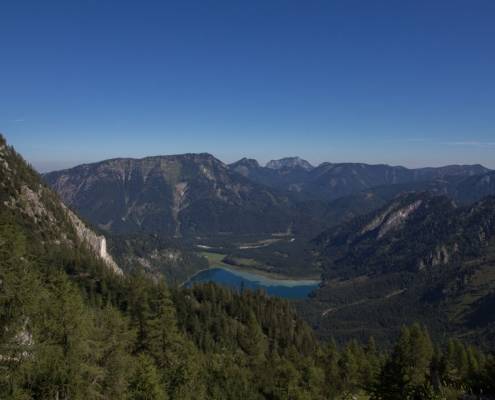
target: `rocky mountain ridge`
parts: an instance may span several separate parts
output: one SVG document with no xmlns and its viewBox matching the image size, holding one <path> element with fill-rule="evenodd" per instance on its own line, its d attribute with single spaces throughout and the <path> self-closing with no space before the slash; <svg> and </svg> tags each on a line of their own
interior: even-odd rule
<svg viewBox="0 0 495 400">
<path fill-rule="evenodd" d="M 346 224 L 340 225 L 320 235 L 315 241 L 325 248 L 324 252 L 333 260 L 335 266 L 340 270 L 351 264 L 355 273 L 371 274 L 390 270 L 406 269 L 417 270 L 429 265 L 445 264 L 453 260 L 457 254 L 464 256 L 481 251 L 485 239 L 495 235 L 495 197 L 488 197 L 470 206 L 460 207 L 452 200 L 444 196 L 438 196 L 426 193 L 408 193 L 400 195 L 385 207 L 373 213 L 355 219 Z M 444 255 L 436 258 L 435 254 Z"/>
<path fill-rule="evenodd" d="M 285 232 L 292 223 L 290 199 L 277 191 L 253 182 L 237 173 L 209 154 L 184 154 L 186 155 L 150 157 L 142 159 L 114 159 L 55 172 L 44 175 L 45 180 L 57 191 L 64 201 L 102 229 L 120 233 L 157 232 L 176 237 L 185 235 L 264 232 L 268 233 Z"/>
<path fill-rule="evenodd" d="M 288 169 L 300 168 L 309 171 L 314 168 L 309 162 L 299 157 L 295 156 L 296 157 L 286 157 L 281 159 L 269 161 L 265 166 L 265 168 L 273 169 L 277 170 Z"/>
<path fill-rule="evenodd" d="M 284 158 L 278 163 L 274 160 L 271 165 L 281 167 L 273 168 L 260 166 L 256 160 L 243 159 L 229 165 L 231 169 L 254 181 L 271 187 L 290 192 L 298 200 L 318 200 L 329 201 L 380 186 L 389 185 L 419 183 L 456 178 L 459 179 L 491 172 L 490 170 L 480 165 L 450 165 L 442 167 L 433 167 L 413 169 L 400 166 L 392 166 L 384 164 L 344 163 L 335 163 L 325 162 L 315 167 L 310 166 L 309 162 L 305 168 L 297 161 L 289 161 L 284 164 Z M 287 160 L 301 160 L 296 157 Z"/>
<path fill-rule="evenodd" d="M 6 144 L 5 140 L 0 136 L 0 185 L 2 189 L 1 206 L 9 209 L 13 212 L 22 214 L 24 218 L 30 218 L 39 231 L 43 231 L 48 244 L 57 245 L 63 244 L 71 246 L 77 246 L 79 242 L 86 246 L 97 257 L 105 263 L 107 267 L 117 274 L 122 275 L 122 271 L 107 250 L 107 245 L 105 236 L 96 233 L 91 229 L 71 210 L 66 207 L 47 187 L 43 185 L 36 172 L 30 169 L 16 152 Z M 67 235 L 71 230 L 75 236 Z M 47 232 L 52 232 L 48 236 Z"/>
<path fill-rule="evenodd" d="M 437 332 L 455 331 L 482 341 L 492 342 L 495 337 L 495 322 L 483 311 L 492 301 L 495 285 L 493 270 L 495 263 L 495 196 L 488 196 L 471 205 L 460 205 L 448 197 L 425 192 L 402 193 L 379 210 L 355 218 L 323 233 L 315 240 L 320 256 L 320 263 L 323 269 L 324 284 L 316 293 L 308 308 L 320 309 L 319 315 L 313 315 L 314 323 L 322 333 L 340 331 L 339 335 L 355 335 L 358 328 L 369 333 L 375 331 L 385 332 L 390 327 L 406 323 L 411 319 L 419 320 L 435 328 Z"/>
<path fill-rule="evenodd" d="M 310 234 L 381 206 L 403 190 L 429 191 L 448 195 L 457 200 L 466 202 L 479 200 L 481 194 L 495 193 L 490 171 L 480 165 L 450 166 L 435 168 L 409 169 L 401 167 L 352 163 L 324 163 L 314 168 L 301 167 L 302 160 L 298 158 L 281 159 L 278 169 L 263 167 L 255 160 L 244 158 L 228 166 L 208 153 L 148 157 L 140 159 L 123 158 L 82 165 L 66 170 L 52 172 L 44 175 L 44 179 L 60 195 L 64 202 L 101 229 L 117 234 L 156 233 L 178 238 L 187 236 L 243 234 L 274 234 L 296 230 Z M 375 188 L 385 188 L 378 197 Z"/>
</svg>

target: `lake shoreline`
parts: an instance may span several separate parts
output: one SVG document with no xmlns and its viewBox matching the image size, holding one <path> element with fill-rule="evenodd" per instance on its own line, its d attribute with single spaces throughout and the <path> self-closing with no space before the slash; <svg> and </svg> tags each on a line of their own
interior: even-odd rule
<svg viewBox="0 0 495 400">
<path fill-rule="evenodd" d="M 321 274 L 315 274 L 304 276 L 291 275 L 275 272 L 271 272 L 261 269 L 245 265 L 241 266 L 226 263 L 222 260 L 226 255 L 222 253 L 206 251 L 199 253 L 208 260 L 209 267 L 197 272 L 197 273 L 214 268 L 222 268 L 236 272 L 244 272 L 262 276 L 269 279 L 278 280 L 307 281 L 316 281 L 321 282 Z M 188 279 L 191 279 L 195 274 Z"/>
<path fill-rule="evenodd" d="M 321 279 L 314 279 L 314 276 L 310 277 L 299 278 L 287 276 L 280 274 L 270 273 L 252 268 L 247 268 L 222 265 L 213 265 L 198 271 L 191 276 L 179 286 L 183 286 L 191 282 L 194 278 L 203 273 L 210 270 L 219 269 L 224 270 L 248 280 L 259 282 L 271 286 L 284 286 L 288 287 L 301 286 L 307 286 L 318 285 L 321 283 Z"/>
<path fill-rule="evenodd" d="M 241 274 L 243 273 L 251 275 L 256 275 L 273 281 L 288 282 L 292 282 L 296 283 L 300 285 L 309 284 L 307 285 L 315 284 L 319 284 L 322 280 L 318 277 L 312 276 L 302 277 L 292 276 L 283 274 L 275 273 L 264 271 L 254 268 L 249 268 L 229 265 L 227 266 L 215 266 L 208 268 L 220 268 L 234 273 L 236 272 Z"/>
</svg>

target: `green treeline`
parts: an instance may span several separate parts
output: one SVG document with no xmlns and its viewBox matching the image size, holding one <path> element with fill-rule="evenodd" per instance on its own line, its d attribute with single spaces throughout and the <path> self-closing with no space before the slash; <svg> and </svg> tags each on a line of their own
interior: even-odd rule
<svg viewBox="0 0 495 400">
<path fill-rule="evenodd" d="M 378 351 L 372 338 L 365 346 L 353 341 L 339 348 L 332 342 L 325 344 L 319 343 L 308 326 L 294 315 L 289 302 L 248 291 L 238 293 L 213 285 L 198 286 L 191 289 L 170 288 L 139 273 L 124 278 L 113 275 L 84 248 L 44 245 L 41 239 L 35 244 L 19 221 L 7 214 L 0 214 L 0 399 L 123 399 L 142 400 L 165 399 L 345 399 L 354 396 L 364 399 L 454 399 L 465 393 L 481 393 L 495 395 L 495 363 L 493 357 L 453 339 L 442 346 L 434 346 L 423 326 L 404 327 L 393 349 L 387 352 Z"/>
</svg>

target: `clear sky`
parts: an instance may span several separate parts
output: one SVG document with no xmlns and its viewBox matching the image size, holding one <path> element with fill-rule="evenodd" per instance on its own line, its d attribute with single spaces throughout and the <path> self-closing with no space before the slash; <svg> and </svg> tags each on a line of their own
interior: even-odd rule
<svg viewBox="0 0 495 400">
<path fill-rule="evenodd" d="M 421 166 L 454 163 L 481 163 L 495 169 L 495 0 L 369 0 L 313 1 L 309 0 L 189 1 L 124 1 L 88 0 L 40 1 L 6 0 L 0 2 L 0 132 L 39 169 L 46 170 L 113 157 L 199 152 L 209 152 L 227 162 L 246 156 L 264 161 L 285 156 L 299 155 L 314 163 L 325 161 L 356 161 Z"/>
</svg>

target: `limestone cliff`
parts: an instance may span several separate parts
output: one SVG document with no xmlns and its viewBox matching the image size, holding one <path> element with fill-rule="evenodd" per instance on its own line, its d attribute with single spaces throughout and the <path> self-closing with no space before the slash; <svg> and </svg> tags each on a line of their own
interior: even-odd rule
<svg viewBox="0 0 495 400">
<path fill-rule="evenodd" d="M 19 214 L 32 220 L 36 228 L 44 232 L 45 243 L 51 243 L 55 246 L 63 243 L 72 246 L 78 242 L 83 243 L 113 271 L 119 275 L 124 274 L 107 250 L 105 237 L 97 234 L 92 230 L 72 211 L 65 206 L 54 192 L 43 184 L 37 173 L 10 147 L 0 135 L 0 208 L 8 208 L 15 213 Z"/>
</svg>

